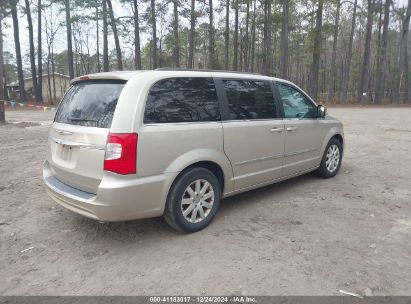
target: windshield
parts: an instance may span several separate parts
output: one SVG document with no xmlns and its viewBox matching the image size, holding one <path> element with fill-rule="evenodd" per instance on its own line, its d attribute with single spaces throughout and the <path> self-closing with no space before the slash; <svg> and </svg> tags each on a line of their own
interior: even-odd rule
<svg viewBox="0 0 411 304">
<path fill-rule="evenodd" d="M 99 81 L 87 81 L 74 84 L 69 90 L 61 102 L 61 103 L 55 118 L 55 122 L 76 125 L 103 128 L 110 128 L 111 126 L 113 115 L 121 92 L 125 84 L 125 81 L 119 81 L 109 80 Z"/>
</svg>

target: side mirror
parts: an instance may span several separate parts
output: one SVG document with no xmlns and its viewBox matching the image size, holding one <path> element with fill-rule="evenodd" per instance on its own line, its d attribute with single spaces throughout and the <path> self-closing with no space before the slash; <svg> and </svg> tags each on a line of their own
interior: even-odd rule
<svg viewBox="0 0 411 304">
<path fill-rule="evenodd" d="M 317 117 L 320 118 L 324 118 L 326 116 L 327 112 L 327 108 L 323 105 L 318 105 L 317 108 Z"/>
</svg>

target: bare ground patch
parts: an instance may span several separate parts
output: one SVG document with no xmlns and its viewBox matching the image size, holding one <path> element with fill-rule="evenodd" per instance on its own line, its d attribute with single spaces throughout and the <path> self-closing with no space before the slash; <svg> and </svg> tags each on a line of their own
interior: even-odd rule
<svg viewBox="0 0 411 304">
<path fill-rule="evenodd" d="M 346 141 L 343 165 L 336 178 L 325 180 L 311 174 L 226 199 L 210 227 L 198 233 L 187 235 L 178 234 L 169 228 L 161 218 L 126 222 L 101 224 L 75 214 L 55 204 L 46 194 L 41 181 L 41 167 L 46 154 L 47 126 L 30 127 L 0 126 L 0 295 L 83 295 L 192 294 L 309 295 L 339 295 L 340 289 L 361 294 L 388 295 L 411 295 L 411 272 L 407 270 L 411 264 L 411 143 L 408 132 L 387 130 L 408 130 L 411 123 L 411 109 L 343 108 L 330 108 L 329 113 L 345 122 Z M 38 117 L 28 110 L 29 116 L 24 120 L 25 113 L 16 112 L 8 118 L 23 121 L 51 121 L 51 116 Z"/>
</svg>

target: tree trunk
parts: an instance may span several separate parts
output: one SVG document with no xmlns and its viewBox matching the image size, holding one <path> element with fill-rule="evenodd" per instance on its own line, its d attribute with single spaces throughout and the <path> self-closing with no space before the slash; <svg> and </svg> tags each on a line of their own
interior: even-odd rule
<svg viewBox="0 0 411 304">
<path fill-rule="evenodd" d="M 42 65 L 42 1 L 38 0 L 37 7 L 38 5 L 38 13 L 37 11 L 38 16 L 37 21 L 38 25 L 37 30 L 38 39 L 37 50 L 37 57 L 38 63 L 37 61 L 38 78 L 37 85 L 38 87 L 39 101 L 43 101 L 43 81 L 42 72 L 43 74 Z"/>
<path fill-rule="evenodd" d="M 262 58 L 262 68 L 261 70 L 263 74 L 267 74 L 268 58 L 268 47 L 267 43 L 268 39 L 268 20 L 267 15 L 268 17 L 267 11 L 268 1 L 270 0 L 265 0 L 264 3 L 264 12 L 263 31 L 263 40 L 262 45 L 263 43 L 262 50 L 263 51 Z"/>
<path fill-rule="evenodd" d="M 96 48 L 97 66 L 97 72 L 100 72 L 101 70 L 100 57 L 100 40 L 99 35 L 100 37 L 99 17 L 99 4 L 97 0 L 96 2 L 96 8 L 95 6 L 96 14 Z"/>
<path fill-rule="evenodd" d="M 395 81 L 394 100 L 399 103 L 401 98 L 400 96 L 401 88 L 407 89 L 408 86 L 406 82 L 404 87 L 403 84 L 405 79 L 403 78 L 407 78 L 408 70 L 408 65 L 405 65 L 406 57 L 408 57 L 407 47 L 408 39 L 408 35 L 410 22 L 411 12 L 411 0 L 408 0 L 407 9 L 406 13 L 402 22 L 402 26 L 400 40 L 400 46 L 398 60 L 398 72 Z M 408 102 L 408 97 L 406 93 L 404 96 L 404 102 Z"/>
<path fill-rule="evenodd" d="M 366 31 L 364 49 L 362 66 L 358 91 L 358 99 L 359 103 L 363 103 L 363 94 L 368 88 L 369 69 L 370 61 L 371 42 L 372 34 L 373 16 L 374 6 L 375 0 L 367 0 L 368 7 L 367 8 L 367 16 Z"/>
<path fill-rule="evenodd" d="M 351 65 L 353 49 L 353 43 L 355 28 L 356 15 L 357 5 L 357 0 L 354 1 L 353 16 L 352 14 L 351 30 L 349 39 L 349 43 L 348 47 L 346 60 L 345 65 L 345 70 L 343 75 L 342 84 L 342 93 L 341 102 L 343 103 L 347 103 L 347 97 L 349 86 L 350 77 L 351 69 Z"/>
<path fill-rule="evenodd" d="M 242 71 L 243 69 L 243 50 L 244 45 L 243 44 L 242 37 L 244 37 L 243 33 L 243 29 L 241 28 L 239 28 L 239 36 L 240 42 L 238 44 L 239 48 L 238 52 L 239 56 L 238 61 L 238 71 Z"/>
<path fill-rule="evenodd" d="M 32 22 L 30 4 L 28 0 L 25 0 L 25 7 L 28 25 L 29 37 L 29 48 L 30 54 L 29 52 L 30 62 L 31 71 L 33 86 L 35 101 L 39 103 L 40 99 L 38 92 L 37 77 L 36 65 L 35 60 L 35 52 L 34 43 L 33 26 Z"/>
<path fill-rule="evenodd" d="M 214 40 L 214 33 L 213 14 L 213 4 L 212 0 L 209 0 L 209 47 L 208 51 L 209 53 L 208 68 L 210 69 L 214 69 L 215 67 L 215 56 L 214 51 L 215 53 Z"/>
<path fill-rule="evenodd" d="M 319 0 L 318 5 L 316 16 L 316 23 L 314 31 L 315 31 L 314 36 L 313 59 L 311 70 L 311 81 L 310 92 L 313 99 L 316 100 L 318 96 L 318 88 L 320 61 L 321 52 L 322 32 L 322 26 L 323 4 L 323 0 Z"/>
<path fill-rule="evenodd" d="M 51 102 L 53 105 L 56 100 L 56 89 L 55 72 L 55 64 L 54 47 L 54 43 L 51 47 L 51 60 L 52 74 L 53 92 L 53 97 L 51 101 Z"/>
<path fill-rule="evenodd" d="M 289 34 L 288 30 L 289 24 L 289 12 L 290 0 L 283 0 L 282 22 L 281 39 L 281 77 L 286 79 L 287 77 L 288 79 L 288 46 Z"/>
<path fill-rule="evenodd" d="M 264 5 L 264 17 L 263 40 L 263 53 L 262 70 L 263 74 L 268 75 L 270 75 L 272 70 L 272 40 L 271 36 L 272 30 L 271 32 L 272 24 L 272 19 L 271 4 L 272 0 L 265 0 Z"/>
<path fill-rule="evenodd" d="M 229 17 L 230 5 L 230 1 L 228 0 L 226 0 L 226 5 L 225 10 L 226 8 L 225 25 L 225 31 L 224 35 L 225 39 L 225 70 L 229 70 Z"/>
<path fill-rule="evenodd" d="M 335 93 L 335 75 L 337 70 L 336 69 L 336 53 L 338 42 L 338 34 L 340 14 L 341 2 L 341 0 L 337 0 L 337 3 L 335 20 L 333 32 L 333 40 L 332 53 L 331 64 L 328 83 L 328 101 L 332 101 L 334 99 Z"/>
<path fill-rule="evenodd" d="M 250 5 L 250 0 L 246 0 L 246 22 L 245 27 L 244 44 L 243 42 L 244 48 L 243 52 L 244 56 L 244 68 L 242 68 L 246 71 L 249 71 L 249 25 Z"/>
<path fill-rule="evenodd" d="M 383 102 L 384 98 L 385 84 L 384 86 L 386 70 L 387 52 L 387 41 L 388 33 L 389 17 L 391 0 L 386 0 L 384 7 L 384 13 L 383 30 L 381 40 L 381 47 L 378 58 L 375 89 L 375 103 L 379 104 Z"/>
<path fill-rule="evenodd" d="M 297 72 L 295 77 L 294 78 L 294 82 L 295 82 L 299 85 L 301 85 L 300 80 L 300 74 L 302 74 L 300 70 L 301 64 L 300 46 L 300 43 L 297 43 L 296 50 L 296 70 Z M 294 76 L 292 75 L 294 74 L 290 73 L 290 77 Z"/>
<path fill-rule="evenodd" d="M 179 68 L 180 66 L 180 55 L 179 36 L 178 29 L 179 25 L 178 16 L 178 0 L 173 0 L 174 6 L 174 41 L 174 55 L 176 67 Z"/>
<path fill-rule="evenodd" d="M 0 15 L 0 123 L 4 123 L 5 121 L 5 110 L 4 106 L 5 92 L 5 87 L 3 82 L 4 76 L 4 64 L 3 49 L 3 45 L 2 24 L 2 19 Z"/>
<path fill-rule="evenodd" d="M 272 33 L 272 23 L 273 25 L 272 18 L 272 0 L 266 0 L 267 2 L 267 46 L 266 50 L 267 54 L 267 58 L 266 75 L 270 75 L 272 74 L 273 64 L 273 60 Z"/>
<path fill-rule="evenodd" d="M 151 0 L 151 13 L 152 33 L 152 63 L 153 69 L 156 69 L 157 67 L 158 62 L 157 51 L 157 46 L 156 19 L 155 4 L 155 0 Z"/>
<path fill-rule="evenodd" d="M 74 79 L 74 66 L 73 59 L 72 40 L 72 36 L 71 17 L 70 13 L 71 11 L 70 4 L 70 0 L 66 0 L 64 1 L 65 5 L 65 9 L 66 25 L 67 40 L 68 60 L 69 75 L 70 79 Z"/>
<path fill-rule="evenodd" d="M 233 43 L 234 47 L 233 56 L 233 70 L 236 71 L 238 70 L 238 40 L 239 20 L 239 7 L 238 0 L 233 0 L 233 3 L 235 11 L 235 19 L 234 34 Z"/>
<path fill-rule="evenodd" d="M 47 66 L 47 75 L 48 89 L 48 93 L 49 97 L 48 100 L 51 104 L 52 103 L 52 99 L 51 82 L 50 67 L 50 63 L 51 59 L 50 58 L 51 54 L 50 45 L 48 48 Z"/>
<path fill-rule="evenodd" d="M 256 0 L 254 0 L 253 3 L 253 20 L 252 29 L 251 48 L 251 60 L 250 64 L 251 66 L 250 68 L 251 72 L 254 72 L 255 66 L 254 68 L 255 60 L 255 53 L 256 35 Z"/>
<path fill-rule="evenodd" d="M 138 71 L 142 69 L 141 59 L 140 40 L 139 16 L 138 5 L 138 4 L 137 0 L 133 0 L 134 12 L 134 37 L 135 43 L 134 47 L 135 47 L 134 53 L 135 57 L 135 67 Z"/>
<path fill-rule="evenodd" d="M 103 17 L 102 15 L 103 21 L 103 70 L 104 72 L 108 72 L 109 70 L 109 64 L 108 45 L 108 32 L 107 13 L 107 5 L 106 0 L 102 0 L 103 4 Z"/>
<path fill-rule="evenodd" d="M 25 101 L 26 99 L 26 94 L 24 86 L 24 79 L 22 63 L 21 50 L 19 34 L 19 27 L 17 11 L 17 3 L 11 5 L 11 12 L 13 23 L 14 39 L 15 45 L 16 59 L 18 76 L 19 88 L 19 94 L 20 100 Z"/>
<path fill-rule="evenodd" d="M 107 7 L 111 23 L 111 27 L 112 29 L 115 42 L 116 51 L 117 63 L 117 68 L 120 72 L 121 71 L 123 70 L 122 57 L 120 44 L 118 34 L 117 27 L 112 5 L 111 0 L 106 0 L 107 2 Z"/>
<path fill-rule="evenodd" d="M 188 64 L 188 68 L 193 68 L 194 52 L 194 45 L 195 25 L 195 0 L 191 0 L 191 5 L 190 20 L 190 24 L 189 43 L 189 49 Z"/>
</svg>

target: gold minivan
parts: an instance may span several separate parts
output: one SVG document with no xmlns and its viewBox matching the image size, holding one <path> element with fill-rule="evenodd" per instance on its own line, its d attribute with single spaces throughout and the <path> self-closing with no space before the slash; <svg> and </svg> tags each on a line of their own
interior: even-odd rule
<svg viewBox="0 0 411 304">
<path fill-rule="evenodd" d="M 304 92 L 290 81 L 258 75 L 232 72 L 159 69 L 152 71 L 140 71 L 101 73 L 76 78 L 61 102 L 49 133 L 49 148 L 43 171 L 43 178 L 49 195 L 58 203 L 70 210 L 90 218 L 102 221 L 119 221 L 161 216 L 175 229 L 185 232 L 193 232 L 204 228 L 210 223 L 217 211 L 222 198 L 226 197 L 316 170 L 322 178 L 335 176 L 341 166 L 344 140 L 342 123 L 327 115 L 325 106 L 319 106 Z"/>
</svg>

